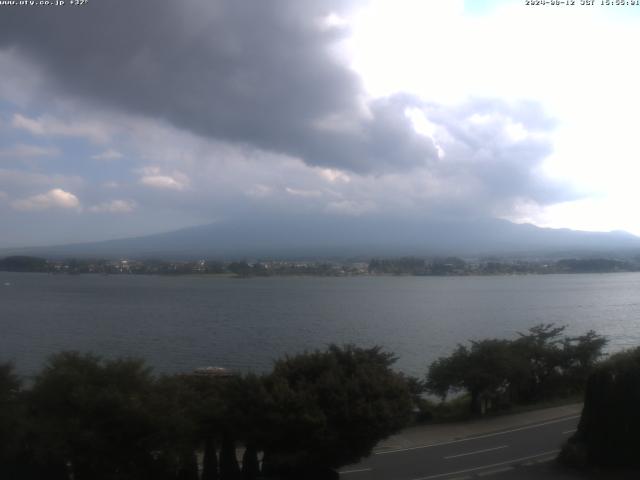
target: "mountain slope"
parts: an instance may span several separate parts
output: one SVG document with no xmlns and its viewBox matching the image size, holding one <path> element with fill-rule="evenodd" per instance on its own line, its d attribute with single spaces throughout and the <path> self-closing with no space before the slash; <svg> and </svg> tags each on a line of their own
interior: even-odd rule
<svg viewBox="0 0 640 480">
<path fill-rule="evenodd" d="M 455 220 L 431 219 L 416 221 L 395 218 L 379 219 L 370 218 L 298 217 L 290 218 L 255 218 L 246 222 L 228 221 L 135 238 L 69 245 L 5 250 L 0 252 L 2 256 L 18 253 L 51 257 L 156 257 L 180 259 L 205 257 L 210 258 L 267 257 L 279 258 L 364 257 L 375 255 L 484 255 L 489 254 L 512 255 L 561 253 L 572 254 L 593 254 L 625 250 L 640 250 L 640 238 L 624 232 L 586 232 L 563 229 L 546 229 L 527 224 L 518 224 L 496 219 Z"/>
</svg>

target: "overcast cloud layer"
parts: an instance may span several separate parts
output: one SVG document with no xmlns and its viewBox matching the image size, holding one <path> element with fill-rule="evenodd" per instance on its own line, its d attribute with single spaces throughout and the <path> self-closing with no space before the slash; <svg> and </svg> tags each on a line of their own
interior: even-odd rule
<svg viewBox="0 0 640 480">
<path fill-rule="evenodd" d="M 250 219 L 260 215 L 377 215 L 381 216 L 480 215 L 510 217 L 523 205 L 547 205 L 575 198 L 575 192 L 543 175 L 542 164 L 553 151 L 551 137 L 557 125 L 540 104 L 526 99 L 513 101 L 478 97 L 447 105 L 406 93 L 374 98 L 366 93 L 360 77 L 348 66 L 340 48 L 351 33 L 343 20 L 364 2 L 203 0 L 186 2 L 97 0 L 82 8 L 2 8 L 0 15 L 0 69 L 5 80 L 0 88 L 0 215 L 10 228 L 0 236 L 0 246 L 88 240 L 136 235 L 235 217 Z M 429 63 L 429 58 L 415 58 L 415 62 Z"/>
</svg>

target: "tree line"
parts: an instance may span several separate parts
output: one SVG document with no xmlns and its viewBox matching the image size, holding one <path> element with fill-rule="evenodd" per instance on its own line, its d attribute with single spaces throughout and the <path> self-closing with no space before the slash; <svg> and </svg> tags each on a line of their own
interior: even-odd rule
<svg viewBox="0 0 640 480">
<path fill-rule="evenodd" d="M 368 349 L 331 345 L 326 350 L 285 357 L 277 361 L 269 374 L 216 377 L 193 375 L 154 375 L 143 361 L 135 359 L 104 359 L 88 354 L 64 352 L 52 356 L 28 388 L 20 382 L 11 364 L 0 365 L 0 478 L 32 480 L 46 478 L 50 480 L 216 480 L 270 478 L 338 478 L 334 469 L 356 461 L 369 454 L 376 443 L 405 426 L 411 415 L 411 398 L 405 379 L 390 368 L 396 358 L 377 347 Z M 240 464 L 235 453 L 243 450 Z"/>
<path fill-rule="evenodd" d="M 433 362 L 428 369 L 425 387 L 427 391 L 444 399 L 450 394 L 462 392 L 468 395 L 470 412 L 474 414 L 480 414 L 490 410 L 502 409 L 515 404 L 528 404 L 581 393 L 587 378 L 602 355 L 607 340 L 593 331 L 577 336 L 563 336 L 566 327 L 552 324 L 538 324 L 514 339 L 487 339 L 479 341 L 471 341 L 469 345 L 460 345 L 448 356 L 442 357 Z"/>
<path fill-rule="evenodd" d="M 280 358 L 269 373 L 216 376 L 190 374 L 154 375 L 144 361 L 130 358 L 108 359 L 76 352 L 53 354 L 29 386 L 20 381 L 11 363 L 0 364 L 0 478 L 68 480 L 224 480 L 337 478 L 336 469 L 368 456 L 377 443 L 410 423 L 418 410 L 434 406 L 423 394 L 437 395 L 443 403 L 452 394 L 462 394 L 471 415 L 582 393 L 587 383 L 587 415 L 581 424 L 579 444 L 603 427 L 596 420 L 603 405 L 612 410 L 629 387 L 617 386 L 618 370 L 611 371 L 611 361 L 599 362 L 607 340 L 592 331 L 578 336 L 566 336 L 564 327 L 541 323 L 512 339 L 487 339 L 456 346 L 452 353 L 431 363 L 423 380 L 393 371 L 394 355 L 379 348 L 329 345 L 326 349 Z M 635 381 L 640 367 L 640 353 L 622 362 L 639 368 L 626 376 Z"/>
<path fill-rule="evenodd" d="M 416 257 L 401 257 L 397 258 L 373 258 L 368 265 L 369 274 L 432 276 L 498 275 L 550 274 L 567 273 L 597 273 L 620 272 L 632 272 L 640 270 L 640 258 L 636 257 L 625 260 L 602 258 L 561 259 L 557 261 L 547 260 L 539 260 L 533 261 L 490 258 L 469 262 L 457 257 L 451 257 L 428 259 Z"/>
<path fill-rule="evenodd" d="M 29 256 L 10 256 L 0 259 L 0 271 L 31 273 L 104 274 L 131 274 L 176 275 L 206 274 L 217 275 L 232 275 L 240 277 L 260 277 L 297 275 L 314 276 L 336 276 L 359 275 L 364 273 L 361 267 L 346 263 L 335 263 L 323 261 L 298 262 L 292 261 L 258 261 L 249 263 L 245 259 L 227 262 L 211 260 L 172 261 L 148 258 L 144 259 L 118 260 L 80 258 L 72 258 L 61 260 L 49 260 L 44 258 Z"/>
</svg>

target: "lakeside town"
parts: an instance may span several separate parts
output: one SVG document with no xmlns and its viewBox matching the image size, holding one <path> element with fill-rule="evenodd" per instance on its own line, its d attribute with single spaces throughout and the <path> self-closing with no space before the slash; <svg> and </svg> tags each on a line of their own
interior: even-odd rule
<svg viewBox="0 0 640 480">
<path fill-rule="evenodd" d="M 105 274 L 188 275 L 214 275 L 242 277 L 297 276 L 311 276 L 334 277 L 376 275 L 415 276 L 463 276 L 592 273 L 632 272 L 640 271 L 640 257 L 625 259 L 597 258 L 576 258 L 529 260 L 492 258 L 464 259 L 457 257 L 433 258 L 406 257 L 392 258 L 375 258 L 368 261 L 339 261 L 317 260 L 304 261 L 286 260 L 247 260 L 225 261 L 201 259 L 193 261 L 172 261 L 156 259 L 70 259 L 60 260 L 26 256 L 10 256 L 0 260 L 0 271 L 63 274 Z"/>
</svg>

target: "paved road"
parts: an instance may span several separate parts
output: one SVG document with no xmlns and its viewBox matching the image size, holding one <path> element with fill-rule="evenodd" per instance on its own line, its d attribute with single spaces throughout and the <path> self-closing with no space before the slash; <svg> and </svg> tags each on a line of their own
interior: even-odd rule
<svg viewBox="0 0 640 480">
<path fill-rule="evenodd" d="M 540 472 L 539 466 L 552 461 L 556 456 L 562 443 L 574 432 L 580 415 L 570 415 L 560 418 L 556 418 L 541 422 L 455 440 L 388 450 L 377 451 L 370 457 L 359 464 L 343 469 L 340 476 L 344 480 L 457 480 L 495 476 L 501 479 L 512 478 L 522 478 L 525 474 L 518 469 L 527 469 Z"/>
</svg>

